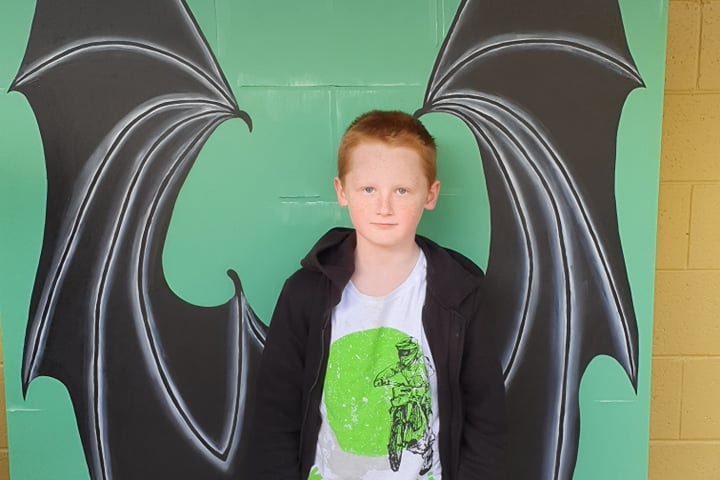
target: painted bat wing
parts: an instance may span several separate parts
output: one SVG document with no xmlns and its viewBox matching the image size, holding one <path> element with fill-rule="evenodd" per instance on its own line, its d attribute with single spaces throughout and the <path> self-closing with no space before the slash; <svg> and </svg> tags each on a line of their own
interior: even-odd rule
<svg viewBox="0 0 720 480">
<path fill-rule="evenodd" d="M 620 114 L 628 93 L 643 85 L 627 46 L 619 7 L 616 0 L 581 0 L 567 3 L 559 0 L 463 0 L 432 71 L 422 112 L 447 112 L 462 119 L 474 134 L 481 153 L 491 208 L 491 239 L 487 275 L 506 382 L 510 423 L 508 479 L 571 479 L 576 462 L 579 436 L 578 384 L 586 367 L 597 354 L 612 355 L 622 366 L 636 389 L 638 372 L 638 332 L 618 229 L 614 191 L 615 148 Z"/>
<path fill-rule="evenodd" d="M 24 350 L 22 384 L 25 395 L 31 381 L 39 375 L 53 376 L 68 388 L 92 479 L 197 478 L 234 478 L 242 462 L 244 417 L 249 409 L 247 390 L 253 383 L 254 367 L 264 342 L 264 328 L 246 302 L 237 274 L 229 272 L 237 293 L 224 305 L 207 308 L 192 305 L 175 296 L 166 282 L 161 262 L 163 246 L 176 197 L 204 142 L 222 121 L 240 117 L 251 127 L 250 118 L 239 109 L 227 82 L 186 5 L 180 0 L 64 1 L 38 0 L 25 59 L 11 88 L 25 94 L 36 116 L 43 143 L 47 172 L 47 205 L 44 238 L 33 294 Z"/>
</svg>

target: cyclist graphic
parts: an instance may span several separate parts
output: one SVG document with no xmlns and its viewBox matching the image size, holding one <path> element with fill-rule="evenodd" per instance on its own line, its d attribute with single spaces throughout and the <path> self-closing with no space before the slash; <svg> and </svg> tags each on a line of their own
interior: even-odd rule
<svg viewBox="0 0 720 480">
<path fill-rule="evenodd" d="M 392 386 L 392 392 L 390 412 L 392 422 L 388 447 L 389 463 L 393 471 L 399 471 L 403 449 L 422 456 L 423 460 L 421 475 L 427 473 L 432 466 L 433 448 L 435 437 L 430 428 L 429 422 L 431 417 L 431 397 L 426 366 L 421 348 L 415 339 L 408 337 L 395 344 L 398 355 L 397 363 L 386 368 L 377 374 L 374 380 L 374 386 Z"/>
</svg>

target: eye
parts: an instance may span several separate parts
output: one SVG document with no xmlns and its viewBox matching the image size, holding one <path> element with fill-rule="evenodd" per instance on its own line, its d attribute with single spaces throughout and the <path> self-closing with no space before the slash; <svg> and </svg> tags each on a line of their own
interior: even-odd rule
<svg viewBox="0 0 720 480">
<path fill-rule="evenodd" d="M 366 186 L 362 188 L 362 191 L 369 194 L 374 193 L 375 189 L 375 188 L 370 186 Z"/>
<path fill-rule="evenodd" d="M 398 195 L 404 195 L 408 193 L 408 190 L 404 188 L 401 187 L 396 190 L 396 191 Z"/>
</svg>

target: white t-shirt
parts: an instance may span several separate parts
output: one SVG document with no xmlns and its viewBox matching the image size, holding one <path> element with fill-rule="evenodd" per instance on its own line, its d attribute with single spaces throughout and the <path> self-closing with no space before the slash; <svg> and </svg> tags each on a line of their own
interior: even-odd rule
<svg viewBox="0 0 720 480">
<path fill-rule="evenodd" d="M 340 302 L 333 311 L 331 344 L 321 406 L 322 423 L 318 439 L 315 462 L 308 480 L 415 480 L 419 479 L 440 480 L 441 476 L 437 437 L 439 430 L 439 419 L 437 411 L 437 385 L 434 365 L 422 324 L 422 312 L 426 289 L 426 261 L 422 252 L 416 265 L 406 280 L 392 292 L 382 297 L 367 296 L 358 291 L 350 281 L 345 288 Z"/>
</svg>

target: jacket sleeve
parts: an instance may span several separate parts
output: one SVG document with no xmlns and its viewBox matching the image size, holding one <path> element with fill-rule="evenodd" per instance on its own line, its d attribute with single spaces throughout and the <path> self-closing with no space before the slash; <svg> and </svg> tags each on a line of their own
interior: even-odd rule
<svg viewBox="0 0 720 480">
<path fill-rule="evenodd" d="M 468 320 L 461 371 L 461 386 L 463 398 L 464 423 L 460 454 L 460 480 L 492 480 L 504 478 L 503 470 L 506 429 L 505 385 L 491 321 L 485 313 L 482 291 L 478 291 L 472 300 Z"/>
<path fill-rule="evenodd" d="M 303 412 L 303 397 L 302 388 L 305 352 L 307 341 L 307 325 L 304 319 L 303 295 L 298 292 L 292 277 L 284 284 L 271 320 L 257 378 L 255 413 L 252 426 L 251 444 L 248 457 L 250 477 L 256 480 L 300 480 L 299 446 Z"/>
</svg>

